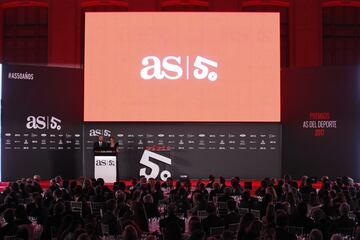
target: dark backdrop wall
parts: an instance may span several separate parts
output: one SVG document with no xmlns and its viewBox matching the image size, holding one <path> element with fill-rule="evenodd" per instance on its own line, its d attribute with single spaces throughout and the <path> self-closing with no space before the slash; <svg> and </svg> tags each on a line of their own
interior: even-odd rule
<svg viewBox="0 0 360 240">
<path fill-rule="evenodd" d="M 85 123 L 84 132 L 86 175 L 92 176 L 94 172 L 93 144 L 99 134 L 104 135 L 107 139 L 110 135 L 116 137 L 119 143 L 118 166 L 119 178 L 126 179 L 140 176 L 139 169 L 146 167 L 146 175 L 151 173 L 151 166 L 140 163 L 145 150 L 164 156 L 171 159 L 171 164 L 165 164 L 158 160 L 159 156 L 148 159 L 160 167 L 160 174 L 164 170 L 169 171 L 173 177 L 178 178 L 183 175 L 193 178 L 207 178 L 209 174 L 230 178 L 234 176 L 251 179 L 257 179 L 265 177 L 281 177 L 281 123 Z"/>
<path fill-rule="evenodd" d="M 333 177 L 347 175 L 360 180 L 360 120 L 359 116 L 360 104 L 360 72 L 358 66 L 349 66 L 347 67 L 326 67 L 283 70 L 282 75 L 282 121 L 283 129 L 282 134 L 283 138 L 282 153 L 283 173 L 289 173 L 296 177 L 303 175 L 314 176 L 328 175 Z"/>
<path fill-rule="evenodd" d="M 11 65 L 3 65 L 2 94 L 2 180 L 5 181 L 18 179 L 22 177 L 29 177 L 36 173 L 47 179 L 59 174 L 68 178 L 80 177 L 82 173 L 82 127 L 81 123 L 83 118 L 83 74 L 82 69 L 57 68 Z"/>
</svg>

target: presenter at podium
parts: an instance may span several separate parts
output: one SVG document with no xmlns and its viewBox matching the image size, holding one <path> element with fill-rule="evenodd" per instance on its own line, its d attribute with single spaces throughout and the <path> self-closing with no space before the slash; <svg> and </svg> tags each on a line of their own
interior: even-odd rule
<svg viewBox="0 0 360 240">
<path fill-rule="evenodd" d="M 96 152 L 107 151 L 109 147 L 107 143 L 104 139 L 104 136 L 100 135 L 99 137 L 98 135 L 98 142 L 97 140 L 94 144 L 94 148 L 93 146 L 94 152 Z"/>
<path fill-rule="evenodd" d="M 109 143 L 108 149 L 115 153 L 119 152 L 118 151 L 118 143 L 115 138 L 111 136 L 109 139 L 110 142 Z"/>
</svg>

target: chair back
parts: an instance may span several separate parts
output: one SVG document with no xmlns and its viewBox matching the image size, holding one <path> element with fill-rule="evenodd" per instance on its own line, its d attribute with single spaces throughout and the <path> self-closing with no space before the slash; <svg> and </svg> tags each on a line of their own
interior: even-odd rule
<svg viewBox="0 0 360 240">
<path fill-rule="evenodd" d="M 223 226 L 219 227 L 214 227 L 210 228 L 210 236 L 217 237 L 221 236 L 224 232 L 225 231 L 225 227 Z"/>
<path fill-rule="evenodd" d="M 334 232 L 335 233 L 337 233 L 343 235 L 350 236 L 354 236 L 355 234 L 355 228 L 336 228 Z"/>
<path fill-rule="evenodd" d="M 102 202 L 90 202 L 89 204 L 91 211 L 92 214 L 99 218 L 102 218 L 102 209 L 104 205 L 104 203 Z"/>
<path fill-rule="evenodd" d="M 82 218 L 82 202 L 78 202 L 72 201 L 70 203 L 71 211 L 75 213 L 79 213 L 79 214 Z"/>
<path fill-rule="evenodd" d="M 109 236 L 110 234 L 109 225 L 105 224 L 101 224 L 102 237 L 103 236 Z"/>
<path fill-rule="evenodd" d="M 229 224 L 229 229 L 228 227 L 229 231 L 230 231 L 234 233 L 236 236 L 240 228 L 240 223 L 232 223 L 234 224 Z"/>
<path fill-rule="evenodd" d="M 296 235 L 302 235 L 304 233 L 304 229 L 303 227 L 289 226 L 288 229 L 289 232 Z"/>
<path fill-rule="evenodd" d="M 198 210 L 197 212 L 197 216 L 201 221 L 207 217 L 208 216 L 207 211 L 203 210 Z"/>
</svg>

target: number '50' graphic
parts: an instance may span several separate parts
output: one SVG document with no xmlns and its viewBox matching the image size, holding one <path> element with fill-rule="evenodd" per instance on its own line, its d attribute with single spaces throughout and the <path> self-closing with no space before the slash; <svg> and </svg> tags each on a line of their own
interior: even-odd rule
<svg viewBox="0 0 360 240">
<path fill-rule="evenodd" d="M 217 77 L 217 73 L 213 71 L 211 73 L 206 65 L 208 65 L 216 68 L 218 67 L 218 63 L 209 59 L 199 56 L 197 56 L 194 63 L 194 67 L 198 68 L 196 69 L 195 69 L 193 73 L 195 78 L 198 79 L 203 79 L 207 78 L 211 81 L 216 81 L 218 76 Z"/>
<path fill-rule="evenodd" d="M 159 154 L 146 150 L 145 150 L 143 154 L 139 163 L 145 166 L 147 166 L 145 167 L 140 169 L 139 174 L 141 176 L 145 176 L 147 179 L 152 178 L 157 178 L 159 174 L 160 170 L 160 167 L 156 164 L 150 161 L 150 157 L 161 162 L 171 165 L 172 161 L 171 159 L 163 156 Z M 165 170 L 160 173 L 160 176 L 161 180 L 166 181 L 167 178 L 171 177 L 171 173 L 167 170 Z M 151 169 L 151 170 L 150 174 L 146 174 L 146 168 L 147 167 Z"/>
</svg>

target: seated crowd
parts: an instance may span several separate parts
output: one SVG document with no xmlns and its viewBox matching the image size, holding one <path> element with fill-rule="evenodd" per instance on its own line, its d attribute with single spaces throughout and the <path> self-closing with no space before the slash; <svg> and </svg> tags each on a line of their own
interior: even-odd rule
<svg viewBox="0 0 360 240">
<path fill-rule="evenodd" d="M 332 181 L 327 177 L 321 177 L 321 189 L 313 188 L 314 179 L 303 176 L 301 182 L 294 181 L 287 175 L 282 179 L 273 179 L 267 178 L 261 181 L 261 186 L 253 192 L 248 185 L 245 189 L 237 176 L 230 180 L 230 184 L 221 176 L 218 181 L 212 174 L 207 181 L 198 181 L 193 188 L 188 178 L 175 182 L 170 178 L 163 182 L 143 177 L 136 179 L 128 186 L 123 182 L 115 182 L 111 189 L 105 185 L 103 179 L 95 179 L 85 178 L 72 181 L 64 180 L 59 176 L 51 179 L 49 188 L 43 189 L 40 184 L 40 176 L 36 175 L 32 178 L 24 179 L 9 183 L 0 196 L 0 211 L 1 217 L 0 239 L 64 239 L 68 240 L 109 239 L 135 240 L 142 239 L 187 240 L 218 239 L 231 240 L 235 239 L 244 240 L 282 240 L 301 239 L 320 240 L 324 239 L 339 240 L 349 237 L 360 239 L 358 232 L 358 213 L 360 213 L 360 188 L 350 177 L 342 177 Z"/>
</svg>

